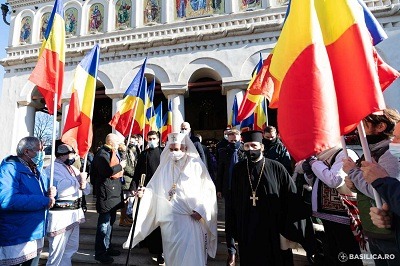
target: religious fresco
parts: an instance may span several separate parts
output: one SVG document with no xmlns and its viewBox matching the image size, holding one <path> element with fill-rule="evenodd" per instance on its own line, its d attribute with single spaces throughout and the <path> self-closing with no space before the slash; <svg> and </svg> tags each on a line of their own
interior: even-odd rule
<svg viewBox="0 0 400 266">
<path fill-rule="evenodd" d="M 223 14 L 225 11 L 225 0 L 175 0 L 175 18 L 179 19 L 180 18 L 192 18 L 210 15 L 215 14 Z"/>
<path fill-rule="evenodd" d="M 32 18 L 28 16 L 26 16 L 21 20 L 20 37 L 20 43 L 23 44 L 29 43 L 31 42 L 32 28 Z"/>
<path fill-rule="evenodd" d="M 65 12 L 64 18 L 65 20 L 65 26 L 66 36 L 68 37 L 75 36 L 77 35 L 78 19 L 78 10 L 75 8 L 68 8 Z"/>
<path fill-rule="evenodd" d="M 159 23 L 161 23 L 161 0 L 144 0 L 144 24 Z"/>
<path fill-rule="evenodd" d="M 116 2 L 116 29 L 125 29 L 131 27 L 131 13 L 132 1 L 130 0 L 120 0 Z"/>
<path fill-rule="evenodd" d="M 46 30 L 48 25 L 51 13 L 50 12 L 43 14 L 43 15 L 41 19 L 40 26 L 41 24 L 40 31 L 40 40 L 43 40 L 45 35 Z"/>
<path fill-rule="evenodd" d="M 240 11 L 244 11 L 250 9 L 260 9 L 262 6 L 262 1 L 260 0 L 237 0 L 239 1 L 239 5 Z"/>
<path fill-rule="evenodd" d="M 101 4 L 96 3 L 91 6 L 89 12 L 89 32 L 92 33 L 103 32 L 104 26 L 104 22 L 103 24 L 104 18 L 104 6 Z"/>
</svg>

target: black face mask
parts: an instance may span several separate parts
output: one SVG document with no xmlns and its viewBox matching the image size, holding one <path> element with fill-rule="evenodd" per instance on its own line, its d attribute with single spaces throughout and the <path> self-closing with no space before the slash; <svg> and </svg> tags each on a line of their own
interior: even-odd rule
<svg viewBox="0 0 400 266">
<path fill-rule="evenodd" d="M 71 158 L 73 159 L 68 159 L 64 161 L 65 164 L 70 166 L 71 165 L 75 162 L 75 158 Z"/>
<path fill-rule="evenodd" d="M 248 159 L 254 162 L 256 160 L 260 157 L 261 153 L 261 152 L 260 148 L 259 150 L 249 150 L 245 151 L 245 153 Z"/>
<path fill-rule="evenodd" d="M 130 149 L 131 149 L 135 146 L 133 144 L 129 144 L 128 147 Z"/>
<path fill-rule="evenodd" d="M 228 144 L 230 149 L 234 150 L 239 148 L 240 146 L 240 142 L 238 141 L 234 143 L 230 143 Z"/>
<path fill-rule="evenodd" d="M 368 142 L 368 144 L 375 144 L 388 138 L 385 134 L 381 134 L 377 135 L 366 135 L 366 138 Z"/>
</svg>

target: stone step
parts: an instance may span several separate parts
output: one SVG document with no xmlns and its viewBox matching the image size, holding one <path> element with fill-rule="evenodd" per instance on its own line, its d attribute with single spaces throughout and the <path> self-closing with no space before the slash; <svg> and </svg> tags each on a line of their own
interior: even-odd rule
<svg viewBox="0 0 400 266">
<path fill-rule="evenodd" d="M 152 265 L 157 265 L 157 256 L 149 253 L 146 248 L 135 248 L 131 250 L 130 259 L 130 265 L 139 265 L 143 266 Z M 73 265 L 82 265 L 101 264 L 94 259 L 94 249 L 84 249 L 80 248 L 79 250 L 72 258 Z M 225 265 L 226 255 L 221 253 L 214 258 L 208 258 L 208 265 Z M 121 251 L 121 255 L 114 258 L 112 265 L 125 265 L 128 252 L 129 251 L 116 248 Z M 49 249 L 45 248 L 41 255 L 41 264 L 45 264 L 47 260 L 48 256 L 48 250 Z"/>
<path fill-rule="evenodd" d="M 72 266 L 83 266 L 97 264 L 101 264 L 94 259 L 94 246 L 96 230 L 98 215 L 95 210 L 95 204 L 91 195 L 86 197 L 88 210 L 85 214 L 86 222 L 80 225 L 80 243 L 78 252 L 72 257 Z M 225 266 L 226 264 L 227 253 L 225 237 L 224 207 L 219 200 L 218 205 L 219 210 L 221 210 L 218 214 L 218 241 L 216 258 L 208 258 L 208 265 L 215 266 Z M 120 250 L 122 254 L 118 257 L 114 257 L 114 263 L 111 265 L 125 265 L 128 251 L 122 249 L 122 245 L 127 239 L 129 233 L 130 227 L 125 227 L 119 226 L 120 213 L 118 211 L 116 221 L 113 227 L 113 235 L 112 242 L 116 249 Z M 140 248 L 136 247 L 132 249 L 130 256 L 130 265 L 146 266 L 157 265 L 156 256 L 149 253 L 147 248 Z M 308 264 L 303 248 L 298 250 L 294 250 L 294 260 L 296 266 L 302 266 Z M 45 242 L 44 249 L 41 255 L 40 265 L 45 265 L 48 257 L 48 242 L 45 237 Z M 236 265 L 240 265 L 238 262 Z"/>
<path fill-rule="evenodd" d="M 83 234 L 80 231 L 79 244 L 79 250 L 94 250 L 95 246 L 95 235 L 91 235 Z M 122 250 L 122 246 L 125 241 L 127 241 L 127 235 L 125 236 L 117 236 L 113 234 L 112 241 L 113 247 L 114 245 L 117 249 Z M 227 251 L 226 246 L 226 242 L 221 240 L 219 240 L 217 244 L 217 254 L 225 255 Z M 135 247 L 136 252 L 141 253 L 148 253 L 148 249 L 146 248 L 139 248 Z M 46 237 L 45 240 L 45 247 L 48 247 L 48 242 Z"/>
<path fill-rule="evenodd" d="M 151 266 L 158 265 L 156 256 L 151 254 L 147 252 L 142 252 L 141 249 L 135 248 L 131 252 L 129 261 L 129 265 L 146 266 Z M 94 259 L 94 251 L 90 250 L 80 249 L 72 258 L 72 266 L 80 266 L 102 264 Z M 226 254 L 223 255 L 218 255 L 214 258 L 208 258 L 208 265 L 213 266 L 226 266 Z M 309 265 L 304 255 L 294 250 L 294 266 L 304 266 Z M 118 249 L 121 251 L 121 255 L 117 257 L 113 257 L 114 261 L 111 265 L 121 266 L 125 265 L 128 252 L 125 250 Z M 41 255 L 40 265 L 44 265 L 46 262 L 48 257 L 48 253 L 46 247 Z M 238 257 L 236 265 L 239 266 L 240 264 L 240 260 Z"/>
</svg>

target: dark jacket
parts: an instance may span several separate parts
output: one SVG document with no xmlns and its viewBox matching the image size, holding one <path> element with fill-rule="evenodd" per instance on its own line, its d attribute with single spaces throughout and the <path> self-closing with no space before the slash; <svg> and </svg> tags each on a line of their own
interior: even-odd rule
<svg viewBox="0 0 400 266">
<path fill-rule="evenodd" d="M 162 148 L 158 147 L 154 148 L 149 148 L 145 150 L 139 155 L 132 182 L 130 188 L 131 191 L 135 190 L 134 185 L 135 184 L 138 186 L 140 183 L 141 175 L 143 174 L 147 175 L 144 182 L 144 186 L 146 186 L 148 182 L 149 182 L 160 163 L 160 156 L 162 152 Z"/>
<path fill-rule="evenodd" d="M 111 167 L 110 162 L 113 151 L 107 146 L 103 146 L 96 154 L 94 157 L 91 168 L 91 180 L 96 191 L 97 198 L 96 205 L 96 209 L 98 213 L 105 213 L 110 211 L 113 209 L 117 209 L 123 207 L 122 184 L 120 178 L 114 179 L 109 178 L 118 172 L 122 171 L 122 166 L 119 164 Z"/>
<path fill-rule="evenodd" d="M 280 162 L 286 169 L 289 173 L 289 174 L 293 174 L 291 163 L 291 158 L 289 153 L 283 143 L 277 138 L 275 138 L 275 139 L 269 142 L 265 139 L 263 139 L 264 149 L 264 155 L 266 158 Z"/>
<path fill-rule="evenodd" d="M 123 177 L 125 182 L 123 184 L 122 189 L 125 190 L 130 190 L 131 182 L 132 184 L 138 156 L 137 152 L 136 147 L 132 147 L 131 149 L 127 148 L 125 152 L 126 166 L 124 169 Z M 131 186 L 136 187 L 136 183 Z"/>
<path fill-rule="evenodd" d="M 231 160 L 233 154 L 235 149 L 230 145 L 227 145 L 227 146 L 218 150 L 219 158 L 218 163 L 217 178 L 217 182 L 216 186 L 217 192 L 222 192 L 223 196 L 225 196 L 229 189 L 229 171 Z M 239 162 L 246 159 L 246 156 L 243 150 L 243 145 L 240 145 L 240 146 L 238 150 L 238 162 Z"/>
<path fill-rule="evenodd" d="M 371 184 L 385 201 L 388 204 L 390 209 L 393 213 L 392 228 L 394 228 L 396 232 L 396 241 L 398 249 L 400 249 L 400 182 L 396 178 L 386 177 L 377 179 L 373 182 Z"/>
<path fill-rule="evenodd" d="M 199 138 L 194 136 L 191 132 L 190 138 L 194 145 L 202 161 L 205 165 L 208 170 L 208 164 L 205 152 Z"/>
</svg>

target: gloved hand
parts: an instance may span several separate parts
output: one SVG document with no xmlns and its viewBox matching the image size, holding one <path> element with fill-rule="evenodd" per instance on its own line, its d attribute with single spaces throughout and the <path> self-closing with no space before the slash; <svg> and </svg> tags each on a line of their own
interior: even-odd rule
<svg viewBox="0 0 400 266">
<path fill-rule="evenodd" d="M 305 160 L 302 164 L 302 168 L 304 172 L 306 175 L 310 175 L 313 174 L 313 173 L 309 160 Z"/>
<path fill-rule="evenodd" d="M 306 175 L 310 175 L 313 174 L 312 167 L 311 168 L 312 163 L 316 161 L 318 159 L 314 156 L 312 156 L 308 158 L 303 162 L 302 167 L 303 170 Z"/>
</svg>

